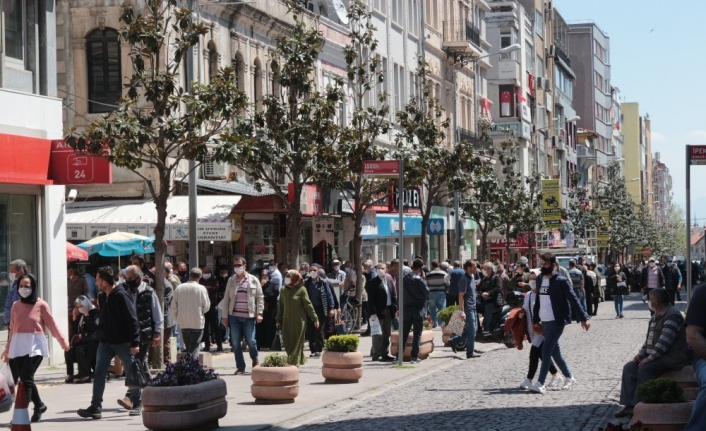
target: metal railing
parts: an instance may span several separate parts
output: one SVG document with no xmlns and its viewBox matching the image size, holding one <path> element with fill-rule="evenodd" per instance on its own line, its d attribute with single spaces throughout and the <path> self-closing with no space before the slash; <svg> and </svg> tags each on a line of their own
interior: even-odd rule
<svg viewBox="0 0 706 431">
<path fill-rule="evenodd" d="M 491 149 L 493 145 L 492 140 L 484 139 L 478 134 L 463 128 L 457 128 L 457 133 L 459 142 L 469 141 L 476 150 L 486 150 Z"/>
<path fill-rule="evenodd" d="M 469 41 L 480 48 L 481 43 L 480 30 L 477 26 L 470 21 L 466 20 L 465 21 L 460 20 L 456 21 L 445 21 L 443 24 L 443 41 Z"/>
<path fill-rule="evenodd" d="M 569 56 L 562 50 L 558 44 L 555 44 L 555 48 L 556 56 L 560 58 L 568 67 L 571 67 L 571 62 Z"/>
</svg>

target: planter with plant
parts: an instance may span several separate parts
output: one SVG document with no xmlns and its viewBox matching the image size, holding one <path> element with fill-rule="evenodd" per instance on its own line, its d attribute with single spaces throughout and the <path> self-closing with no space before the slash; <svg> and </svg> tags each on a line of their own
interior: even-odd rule
<svg viewBox="0 0 706 431">
<path fill-rule="evenodd" d="M 198 359 L 186 354 L 176 362 L 166 365 L 165 371 L 158 373 L 143 390 L 142 395 L 143 410 L 142 415 L 143 424 L 146 428 L 154 430 L 208 430 L 218 428 L 218 420 L 227 414 L 227 404 L 226 400 L 227 388 L 224 380 L 220 379 L 213 369 L 206 368 L 199 363 Z"/>
<path fill-rule="evenodd" d="M 259 366 L 253 367 L 251 377 L 252 381 L 251 390 L 251 395 L 255 398 L 255 402 L 261 404 L 276 404 L 293 403 L 299 392 L 299 371 L 297 367 L 287 363 L 287 358 L 286 354 L 272 353 L 266 356 Z"/>
<path fill-rule="evenodd" d="M 444 323 L 441 325 L 442 333 L 442 340 L 445 346 L 449 346 L 449 340 L 453 334 L 447 330 L 447 326 L 452 316 L 455 311 L 459 310 L 458 305 L 453 305 L 444 308 L 438 312 L 437 317 Z"/>
<path fill-rule="evenodd" d="M 680 387 L 684 390 L 684 394 L 686 401 L 691 401 L 695 400 L 698 394 L 699 388 L 695 373 L 692 365 L 686 365 L 678 370 L 671 370 L 663 374 L 661 377 L 675 380 Z"/>
<path fill-rule="evenodd" d="M 359 343 L 359 337 L 355 335 L 336 335 L 329 338 L 325 343 L 322 358 L 323 367 L 322 374 L 327 383 L 357 383 L 362 376 L 363 372 L 363 356 L 361 352 L 357 351 Z"/>
<path fill-rule="evenodd" d="M 434 333 L 432 329 L 432 322 L 429 320 L 424 320 L 424 329 L 421 335 L 419 351 L 419 358 L 424 359 L 428 357 L 434 350 Z M 397 356 L 399 345 L 399 332 L 396 331 L 391 333 L 391 343 L 390 352 L 392 356 Z M 411 348 L 413 340 L 413 331 L 410 331 L 410 333 L 405 344 L 404 357 L 405 361 L 411 359 Z"/>
<path fill-rule="evenodd" d="M 638 387 L 637 391 L 643 401 L 635 406 L 633 412 L 633 420 L 641 422 L 645 428 L 649 428 L 652 431 L 672 431 L 683 430 L 690 417 L 694 402 L 685 402 L 683 390 L 675 380 L 663 378 L 659 378 L 646 382 Z"/>
</svg>

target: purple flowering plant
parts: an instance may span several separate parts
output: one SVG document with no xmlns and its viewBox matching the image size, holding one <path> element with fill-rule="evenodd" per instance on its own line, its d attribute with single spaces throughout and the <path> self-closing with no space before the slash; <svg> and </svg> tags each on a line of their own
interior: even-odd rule
<svg viewBox="0 0 706 431">
<path fill-rule="evenodd" d="M 163 387 L 170 386 L 181 386 L 192 385 L 220 378 L 213 368 L 207 368 L 200 364 L 197 357 L 192 357 L 191 353 L 186 353 L 176 363 L 167 364 L 164 371 L 159 373 L 149 382 L 149 386 Z"/>
</svg>

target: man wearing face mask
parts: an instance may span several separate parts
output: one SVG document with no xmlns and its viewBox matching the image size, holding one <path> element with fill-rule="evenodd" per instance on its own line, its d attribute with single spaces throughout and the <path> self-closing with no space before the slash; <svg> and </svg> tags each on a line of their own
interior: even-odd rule
<svg viewBox="0 0 706 431">
<path fill-rule="evenodd" d="M 177 272 L 180 279 L 181 283 L 185 283 L 187 282 L 189 277 L 188 272 L 187 264 L 184 262 L 178 262 L 177 267 Z"/>
<path fill-rule="evenodd" d="M 482 323 L 484 335 L 489 335 L 492 329 L 491 326 L 493 313 L 503 306 L 502 290 L 500 278 L 495 272 L 495 266 L 490 262 L 485 262 L 482 267 L 482 278 L 477 290 L 481 293 L 481 301 L 483 308 L 483 321 Z"/>
<path fill-rule="evenodd" d="M 669 295 L 671 305 L 674 305 L 677 291 L 681 290 L 682 282 L 682 277 L 681 272 L 676 265 L 675 266 L 671 257 L 668 257 L 665 266 L 662 268 L 665 280 L 665 288 Z"/>
<path fill-rule="evenodd" d="M 395 288 L 391 278 L 386 271 L 387 268 L 385 263 L 379 263 L 376 268 L 376 277 L 372 278 L 367 282 L 365 287 L 368 296 L 369 312 L 370 316 L 375 315 L 379 322 L 382 330 L 382 334 L 372 336 L 372 342 L 371 355 L 373 361 L 379 360 L 382 362 L 392 362 L 396 359 L 389 355 L 390 339 L 392 324 L 392 319 L 397 310 L 397 297 Z"/>
<path fill-rule="evenodd" d="M 643 269 L 641 277 L 641 284 L 643 287 L 643 294 L 648 297 L 650 291 L 655 288 L 665 288 L 665 278 L 663 272 L 659 266 L 657 265 L 654 257 L 649 257 L 648 266 Z"/>
<path fill-rule="evenodd" d="M 202 268 L 202 277 L 200 284 L 205 287 L 208 293 L 208 297 L 210 302 L 210 306 L 204 317 L 203 336 L 204 347 L 203 352 L 210 352 L 211 341 L 215 340 L 218 352 L 223 351 L 222 342 L 222 335 L 219 328 L 218 313 L 217 309 L 219 284 L 217 280 L 213 277 L 212 270 L 208 267 Z"/>
<path fill-rule="evenodd" d="M 345 280 L 346 276 L 346 271 L 341 270 L 340 263 L 339 259 L 335 259 L 332 263 L 332 271 L 326 276 L 330 279 L 339 281 L 340 285 L 342 286 Z"/>
<path fill-rule="evenodd" d="M 308 336 L 310 351 L 310 357 L 320 357 L 323 349 L 324 337 L 324 333 L 326 318 L 334 316 L 335 303 L 332 295 L 325 278 L 321 277 L 319 271 L 320 267 L 317 265 L 312 265 L 308 275 L 304 282 L 308 294 L 317 316 L 320 324 L 317 328 L 315 322 L 310 319 L 308 321 Z"/>
<path fill-rule="evenodd" d="M 268 267 L 269 279 L 274 285 L 278 292 L 282 288 L 283 282 L 282 275 L 278 269 L 277 262 L 273 259 L 269 261 Z"/>
</svg>

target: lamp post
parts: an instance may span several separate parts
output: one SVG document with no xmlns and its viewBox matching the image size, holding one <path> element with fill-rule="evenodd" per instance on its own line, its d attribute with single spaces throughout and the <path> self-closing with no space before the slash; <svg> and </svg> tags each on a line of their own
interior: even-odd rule
<svg viewBox="0 0 706 431">
<path fill-rule="evenodd" d="M 473 65 L 474 77 L 474 93 L 473 97 L 475 98 L 477 93 L 476 82 L 476 67 L 479 60 L 498 54 L 506 54 L 521 49 L 521 45 L 517 44 L 513 44 L 496 52 L 476 57 L 471 54 L 455 53 L 453 56 L 454 61 L 453 66 L 453 86 L 454 102 L 453 109 L 454 137 L 454 144 L 457 145 L 460 139 L 457 114 L 458 113 L 457 100 L 457 73 L 459 69 L 470 63 Z M 455 260 L 461 260 L 461 246 L 463 243 L 463 226 L 459 212 L 460 200 L 460 193 L 455 191 L 454 196 L 455 226 L 455 251 L 454 256 Z M 477 100 L 474 100 L 474 121 L 477 125 L 477 116 L 476 114 Z"/>
</svg>

